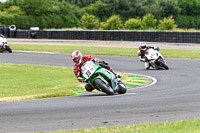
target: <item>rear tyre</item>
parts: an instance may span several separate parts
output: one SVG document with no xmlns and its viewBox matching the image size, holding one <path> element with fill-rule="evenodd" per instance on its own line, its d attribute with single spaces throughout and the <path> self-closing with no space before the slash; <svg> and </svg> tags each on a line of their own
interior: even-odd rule
<svg viewBox="0 0 200 133">
<path fill-rule="evenodd" d="M 170 68 L 166 65 L 167 64 L 163 62 L 159 62 L 161 66 L 165 68 L 167 70 Z"/>
<path fill-rule="evenodd" d="M 101 79 L 96 79 L 95 82 L 96 86 L 102 90 L 102 92 L 106 93 L 108 95 L 114 95 L 114 91 L 113 90 L 109 85 L 104 83 Z"/>
<path fill-rule="evenodd" d="M 126 86 L 121 82 L 122 83 L 119 83 L 118 87 L 119 85 L 119 88 L 118 93 L 121 94 L 125 94 L 127 90 Z"/>
<path fill-rule="evenodd" d="M 7 45 L 5 46 L 7 51 L 10 53 L 12 53 L 12 49 L 8 46 Z"/>
</svg>

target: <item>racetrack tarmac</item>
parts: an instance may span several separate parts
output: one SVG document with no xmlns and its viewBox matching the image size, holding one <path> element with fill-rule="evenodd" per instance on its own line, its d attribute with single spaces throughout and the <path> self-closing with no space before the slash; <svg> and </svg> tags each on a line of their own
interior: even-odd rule
<svg viewBox="0 0 200 133">
<path fill-rule="evenodd" d="M 126 94 L 122 95 L 107 96 L 102 93 L 66 97 L 41 99 L 33 100 L 9 102 L 0 102 L 0 132 L 22 132 L 45 131 L 68 130 L 95 127 L 110 126 L 153 122 L 167 121 L 200 118 L 200 89 L 199 85 L 200 77 L 200 59 L 185 59 L 167 58 L 166 60 L 169 66 L 170 70 L 145 70 L 143 62 L 139 62 L 138 58 L 132 57 L 104 56 L 94 56 L 104 60 L 106 60 L 115 71 L 136 74 L 148 75 L 157 79 L 157 83 L 152 86 L 128 90 Z M 68 54 L 54 54 L 36 53 L 18 52 L 14 51 L 12 54 L 4 53 L 0 55 L 0 63 L 27 64 L 59 66 L 73 67 L 73 64 Z"/>
</svg>

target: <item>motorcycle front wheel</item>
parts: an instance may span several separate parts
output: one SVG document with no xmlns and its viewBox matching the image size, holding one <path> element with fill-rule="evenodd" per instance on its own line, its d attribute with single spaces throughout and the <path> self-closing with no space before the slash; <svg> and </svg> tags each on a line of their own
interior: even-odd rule
<svg viewBox="0 0 200 133">
<path fill-rule="evenodd" d="M 165 68 L 167 71 L 169 68 L 165 62 L 161 61 L 162 62 L 159 62 L 161 66 Z"/>
<path fill-rule="evenodd" d="M 121 94 L 125 94 L 127 90 L 126 86 L 121 82 L 122 83 L 119 83 L 118 87 L 119 85 L 119 88 L 118 93 Z"/>
<path fill-rule="evenodd" d="M 95 82 L 96 86 L 100 89 L 102 89 L 100 90 L 108 95 L 114 95 L 114 91 L 113 90 L 109 85 L 104 83 L 101 79 L 96 79 Z"/>
<path fill-rule="evenodd" d="M 7 45 L 5 46 L 7 51 L 10 53 L 12 53 L 12 49 Z"/>
</svg>

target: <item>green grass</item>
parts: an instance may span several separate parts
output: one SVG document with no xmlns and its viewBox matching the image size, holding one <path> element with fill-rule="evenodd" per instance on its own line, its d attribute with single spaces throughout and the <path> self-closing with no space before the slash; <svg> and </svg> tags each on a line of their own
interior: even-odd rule
<svg viewBox="0 0 200 133">
<path fill-rule="evenodd" d="M 9 101 L 24 100 L 41 98 L 54 97 L 68 96 L 77 95 L 72 91 L 85 91 L 84 84 L 79 82 L 78 81 L 74 74 L 73 69 L 74 68 L 68 67 L 56 67 L 48 66 L 28 65 L 24 65 L 4 64 L 0 64 L 0 78 L 1 76 L 0 85 L 0 101 Z M 129 79 L 128 74 L 123 74 L 122 81 L 125 81 Z"/>
<path fill-rule="evenodd" d="M 24 51 L 31 51 L 46 52 L 61 53 L 70 54 L 74 51 L 76 50 L 80 50 L 84 55 L 102 55 L 121 56 L 130 56 L 135 57 L 139 56 L 137 54 L 138 48 L 128 47 L 115 47 L 97 46 L 86 46 L 68 45 L 61 45 L 43 44 L 16 44 L 13 43 L 9 44 L 13 50 Z M 160 50 L 161 54 L 166 58 L 200 58 L 200 50 L 184 49 L 164 49 L 164 48 Z"/>
<path fill-rule="evenodd" d="M 195 59 L 200 58 L 200 50 L 185 49 L 162 49 L 160 50 L 161 54 L 165 57 L 176 58 L 188 58 Z"/>
<path fill-rule="evenodd" d="M 136 53 L 137 53 L 137 49 L 131 49 L 127 47 L 122 47 L 124 48 L 118 47 L 110 47 L 92 46 L 86 46 L 68 45 L 61 45 L 43 44 L 9 44 L 13 50 L 27 51 L 31 51 L 48 52 L 61 53 L 70 54 L 74 51 L 76 50 L 80 50 L 81 52 L 85 54 L 96 55 L 112 55 L 127 56 L 131 56 Z"/>
<path fill-rule="evenodd" d="M 54 97 L 63 96 L 76 95 L 70 91 L 72 90 L 78 90 L 82 89 L 80 84 L 76 79 L 73 72 L 73 68 L 59 67 L 42 66 L 30 65 L 22 65 L 4 64 L 0 64 L 0 78 L 1 76 L 0 85 L 0 101 L 20 100 L 29 99 L 48 97 Z"/>
<path fill-rule="evenodd" d="M 47 132 L 50 133 L 200 133 L 200 119 L 196 119 L 194 120 L 190 120 L 176 121 L 170 122 L 152 123 L 132 125 L 120 126 L 111 127 L 95 128 L 86 129 L 76 130 L 61 131 L 51 132 Z"/>
</svg>

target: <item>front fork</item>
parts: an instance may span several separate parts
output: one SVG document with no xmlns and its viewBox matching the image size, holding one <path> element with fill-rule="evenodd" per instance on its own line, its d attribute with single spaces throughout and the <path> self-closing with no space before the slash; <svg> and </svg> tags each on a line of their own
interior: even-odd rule
<svg viewBox="0 0 200 133">
<path fill-rule="evenodd" d="M 118 92 L 119 88 L 119 83 L 120 85 L 121 81 L 119 78 L 115 78 L 117 77 L 113 74 L 111 81 L 111 87 L 113 88 L 114 92 Z"/>
</svg>

